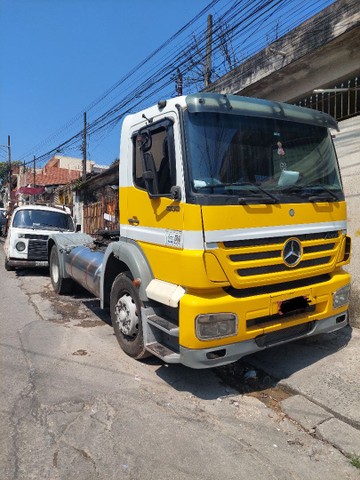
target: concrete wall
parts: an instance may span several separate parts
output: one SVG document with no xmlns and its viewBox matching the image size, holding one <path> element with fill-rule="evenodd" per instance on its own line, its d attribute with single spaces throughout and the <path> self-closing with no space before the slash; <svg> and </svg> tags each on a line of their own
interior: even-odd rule
<svg viewBox="0 0 360 480">
<path fill-rule="evenodd" d="M 360 116 L 359 116 L 339 122 L 340 132 L 336 134 L 334 141 L 338 156 L 347 203 L 348 223 L 348 232 L 352 238 L 352 249 L 351 262 L 348 268 L 352 276 L 352 287 L 350 303 L 350 321 L 351 325 L 360 328 L 360 216 L 359 212 L 360 200 Z"/>
<path fill-rule="evenodd" d="M 82 159 L 60 155 L 56 155 L 50 159 L 46 166 L 53 167 L 82 171 L 83 166 L 82 165 Z M 95 162 L 89 160 L 87 162 L 86 169 L 87 173 L 92 172 L 92 168 Z"/>
<path fill-rule="evenodd" d="M 346 80 L 360 71 L 360 0 L 337 0 L 336 2 L 263 50 L 209 86 L 206 90 L 223 93 L 231 93 L 280 101 L 294 102 L 298 99 L 309 94 L 316 88 L 331 87 L 342 80 Z"/>
</svg>

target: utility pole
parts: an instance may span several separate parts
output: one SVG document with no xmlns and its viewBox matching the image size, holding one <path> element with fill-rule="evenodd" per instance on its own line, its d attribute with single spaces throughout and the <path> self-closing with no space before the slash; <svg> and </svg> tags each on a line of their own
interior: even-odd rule
<svg viewBox="0 0 360 480">
<path fill-rule="evenodd" d="M 36 173 L 36 158 L 37 157 L 33 156 L 33 186 L 35 189 Z"/>
<path fill-rule="evenodd" d="M 86 112 L 84 112 L 84 121 L 83 140 L 82 148 L 83 158 L 83 169 L 82 178 L 83 182 L 86 181 L 86 176 L 87 156 L 87 121 Z"/>
<path fill-rule="evenodd" d="M 182 74 L 179 68 L 177 70 L 177 76 L 176 87 L 178 97 L 183 95 L 183 79 Z"/>
<path fill-rule="evenodd" d="M 8 163 L 9 175 L 8 179 L 9 183 L 9 201 L 11 201 L 11 190 L 12 192 L 11 177 L 12 173 L 11 168 L 11 146 L 10 135 L 8 135 L 8 142 L 7 146 L 8 150 Z"/>
<path fill-rule="evenodd" d="M 27 183 L 26 172 L 26 164 L 24 159 L 23 164 L 23 171 L 24 185 L 22 185 L 26 187 Z"/>
<path fill-rule="evenodd" d="M 205 70 L 204 75 L 204 87 L 210 86 L 211 80 L 212 58 L 212 33 L 213 19 L 212 15 L 208 15 L 207 23 L 206 46 Z"/>
</svg>

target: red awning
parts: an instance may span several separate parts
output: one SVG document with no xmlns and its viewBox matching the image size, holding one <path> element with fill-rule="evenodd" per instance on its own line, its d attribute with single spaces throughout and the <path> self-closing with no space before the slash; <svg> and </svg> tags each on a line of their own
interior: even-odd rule
<svg viewBox="0 0 360 480">
<path fill-rule="evenodd" d="M 28 195 L 39 195 L 44 193 L 45 192 L 45 188 L 43 187 L 21 187 L 16 191 L 15 195 L 23 194 Z"/>
</svg>

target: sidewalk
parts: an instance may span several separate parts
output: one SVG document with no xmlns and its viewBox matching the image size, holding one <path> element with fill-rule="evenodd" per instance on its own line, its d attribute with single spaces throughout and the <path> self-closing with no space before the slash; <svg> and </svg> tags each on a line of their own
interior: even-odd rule
<svg viewBox="0 0 360 480">
<path fill-rule="evenodd" d="M 335 446 L 347 456 L 360 455 L 360 331 L 346 326 L 343 330 L 327 335 L 320 335 L 309 340 L 295 342 L 247 357 L 247 361 L 279 381 L 280 385 L 296 394 L 281 402 L 282 411 L 298 423 L 306 430 L 325 440 Z"/>
<path fill-rule="evenodd" d="M 360 302 L 360 216 L 359 209 L 360 187 L 360 163 L 359 159 L 360 143 L 360 115 L 343 121 L 339 123 L 340 132 L 336 132 L 334 141 L 338 156 L 347 203 L 348 217 L 348 232 L 352 238 L 352 252 L 350 264 L 347 268 L 352 276 L 352 286 L 349 309 L 351 326 L 327 336 L 322 335 L 306 342 L 296 342 L 248 357 L 249 362 L 278 380 L 280 384 L 298 394 L 280 403 L 284 413 L 296 421 L 306 430 L 331 443 L 348 456 L 354 453 L 360 456 Z"/>
<path fill-rule="evenodd" d="M 348 232 L 352 239 L 352 248 L 350 264 L 347 268 L 352 277 L 350 300 L 350 324 L 355 327 L 360 328 L 360 214 L 359 210 L 360 200 L 360 115 L 355 117 L 339 122 L 340 132 L 335 132 L 335 137 L 334 142 L 338 157 L 347 204 Z"/>
</svg>

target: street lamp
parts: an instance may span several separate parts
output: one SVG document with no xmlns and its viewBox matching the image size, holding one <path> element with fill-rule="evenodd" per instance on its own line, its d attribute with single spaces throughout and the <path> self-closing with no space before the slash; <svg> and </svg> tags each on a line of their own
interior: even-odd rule
<svg viewBox="0 0 360 480">
<path fill-rule="evenodd" d="M 313 93 L 329 93 L 344 92 L 355 91 L 360 89 L 360 87 L 353 87 L 345 88 L 341 87 L 339 88 L 319 89 L 315 89 L 314 88 Z"/>
<path fill-rule="evenodd" d="M 341 87 L 327 88 L 318 88 L 313 90 L 314 97 L 310 94 L 310 103 L 311 105 L 315 96 L 315 108 L 319 110 L 326 111 L 335 117 L 338 121 L 359 113 L 358 104 L 358 99 L 360 87 L 357 85 L 344 87 L 343 83 Z"/>
</svg>

